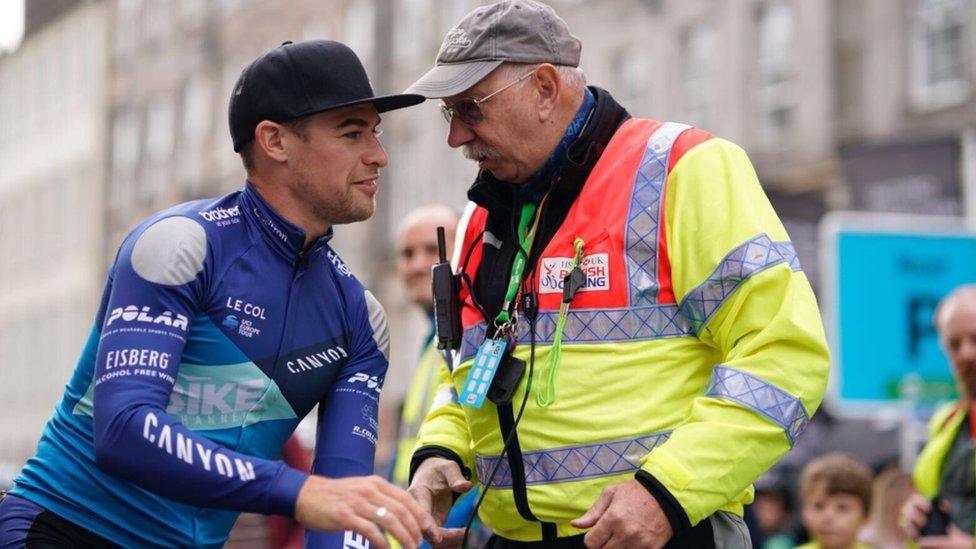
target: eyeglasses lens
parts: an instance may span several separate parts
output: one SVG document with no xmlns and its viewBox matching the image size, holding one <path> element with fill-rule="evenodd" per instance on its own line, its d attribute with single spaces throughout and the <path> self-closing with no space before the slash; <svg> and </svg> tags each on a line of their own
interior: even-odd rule
<svg viewBox="0 0 976 549">
<path fill-rule="evenodd" d="M 450 106 L 441 105 L 441 112 L 449 124 L 453 116 L 457 116 L 464 123 L 470 125 L 475 125 L 479 123 L 483 120 L 483 114 L 478 104 L 474 100 L 466 99 L 458 102 Z"/>
</svg>

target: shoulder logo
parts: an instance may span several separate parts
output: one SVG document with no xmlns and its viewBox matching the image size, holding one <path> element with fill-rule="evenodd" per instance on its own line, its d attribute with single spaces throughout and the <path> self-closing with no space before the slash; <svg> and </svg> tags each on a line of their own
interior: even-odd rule
<svg viewBox="0 0 976 549">
<path fill-rule="evenodd" d="M 352 274 L 350 270 L 336 253 L 329 249 L 326 253 L 327 258 L 328 258 L 340 275 L 347 277 L 352 277 Z"/>
<path fill-rule="evenodd" d="M 471 45 L 471 41 L 468 37 L 465 30 L 459 27 L 455 27 L 449 31 L 445 38 L 441 49 L 465 49 Z"/>
<path fill-rule="evenodd" d="M 209 222 L 214 223 L 218 226 L 224 226 L 239 223 L 240 205 L 229 208 L 217 207 L 210 210 L 197 212 L 203 219 Z"/>
</svg>

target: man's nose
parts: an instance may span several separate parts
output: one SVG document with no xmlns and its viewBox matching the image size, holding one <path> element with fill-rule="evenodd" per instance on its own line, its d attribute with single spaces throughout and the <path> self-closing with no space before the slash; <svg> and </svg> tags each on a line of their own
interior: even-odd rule
<svg viewBox="0 0 976 549">
<path fill-rule="evenodd" d="M 448 143 L 450 147 L 455 148 L 459 147 L 473 140 L 475 135 L 470 126 L 461 121 L 458 117 L 455 116 L 451 118 L 448 136 Z"/>
<path fill-rule="evenodd" d="M 388 164 L 388 156 L 384 148 L 378 139 L 374 137 L 372 145 L 363 157 L 363 162 L 367 165 L 374 165 L 381 169 Z"/>
</svg>

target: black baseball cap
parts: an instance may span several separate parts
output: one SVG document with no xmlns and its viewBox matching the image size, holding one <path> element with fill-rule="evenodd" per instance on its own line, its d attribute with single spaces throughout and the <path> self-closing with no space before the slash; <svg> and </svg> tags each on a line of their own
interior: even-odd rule
<svg viewBox="0 0 976 549">
<path fill-rule="evenodd" d="M 268 120 L 281 123 L 324 111 L 365 103 L 372 103 L 379 113 L 415 105 L 424 101 L 424 96 L 413 94 L 401 94 L 376 97 L 360 60 L 348 46 L 334 41 L 316 40 L 295 43 L 287 42 L 259 57 L 243 70 L 233 90 L 229 104 L 229 124 L 234 150 L 239 152 L 243 146 L 254 138 L 254 130 L 261 121 Z"/>
</svg>

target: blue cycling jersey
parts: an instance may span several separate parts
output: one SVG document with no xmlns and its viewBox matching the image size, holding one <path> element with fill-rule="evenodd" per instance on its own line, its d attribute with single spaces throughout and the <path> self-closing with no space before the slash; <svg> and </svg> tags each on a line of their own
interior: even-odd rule
<svg viewBox="0 0 976 549">
<path fill-rule="evenodd" d="M 387 367 L 388 339 L 384 311 L 328 245 L 329 234 L 304 247 L 305 233 L 275 213 L 248 183 L 244 190 L 216 199 L 186 203 L 150 217 L 126 238 L 110 271 L 94 327 L 62 399 L 45 429 L 36 454 L 24 467 L 12 492 L 123 546 L 206 546 L 222 544 L 240 511 L 291 515 L 306 474 L 273 459 L 301 419 L 318 403 L 318 432 L 313 472 L 330 477 L 372 474 L 376 436 L 378 399 Z M 311 543 L 334 548 L 362 541 L 354 533 L 313 534 Z"/>
</svg>

